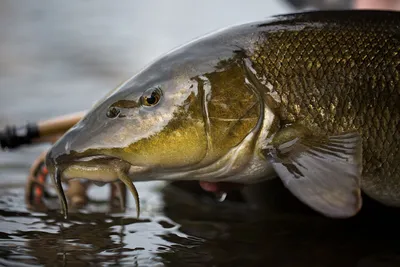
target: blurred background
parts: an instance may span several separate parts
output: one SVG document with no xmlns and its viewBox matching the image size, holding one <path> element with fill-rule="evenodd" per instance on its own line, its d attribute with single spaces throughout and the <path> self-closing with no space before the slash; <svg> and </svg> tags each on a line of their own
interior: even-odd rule
<svg viewBox="0 0 400 267">
<path fill-rule="evenodd" d="M 143 210 L 141 220 L 134 219 L 135 209 L 131 198 L 126 214 L 107 213 L 104 205 L 92 204 L 72 216 L 69 222 L 63 222 L 57 212 L 43 213 L 27 211 L 24 201 L 24 187 L 29 168 L 35 158 L 50 146 L 41 145 L 23 148 L 9 152 L 0 152 L 0 266 L 86 266 L 90 263 L 94 266 L 116 266 L 120 265 L 137 266 L 258 266 L 268 263 L 274 266 L 328 266 L 348 266 L 341 263 L 362 262 L 358 266 L 375 266 L 375 252 L 367 249 L 353 253 L 353 248 L 362 245 L 362 238 L 347 246 L 347 237 L 335 234 L 330 228 L 315 222 L 302 221 L 293 223 L 279 221 L 269 222 L 259 221 L 243 207 L 233 207 L 223 203 L 216 209 L 212 200 L 202 200 L 184 192 L 163 190 L 163 183 L 137 183 Z M 9 124 L 23 124 L 88 109 L 108 92 L 164 53 L 197 37 L 226 26 L 267 18 L 273 15 L 319 8 L 351 8 L 351 1 L 307 1 L 237 0 L 215 1 L 211 0 L 193 1 L 184 0 L 162 1 L 151 0 L 141 1 L 122 0 L 118 1 L 95 0 L 43 1 L 1 0 L 0 8 L 0 129 Z M 107 187 L 96 188 L 90 190 L 94 199 L 106 199 Z M 293 233 L 304 225 L 311 226 L 300 237 Z M 326 242 L 317 236 L 334 234 L 333 242 Z M 385 250 L 385 257 L 398 256 Z M 336 257 L 338 253 L 344 256 L 342 261 Z M 378 242 L 376 246 L 384 247 Z"/>
</svg>

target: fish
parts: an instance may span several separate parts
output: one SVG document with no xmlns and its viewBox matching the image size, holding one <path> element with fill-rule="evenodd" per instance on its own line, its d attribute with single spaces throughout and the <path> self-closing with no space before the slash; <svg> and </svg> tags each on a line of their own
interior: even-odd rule
<svg viewBox="0 0 400 267">
<path fill-rule="evenodd" d="M 316 11 L 278 15 L 263 20 L 235 25 L 207 34 L 175 49 L 153 61 L 130 79 L 98 101 L 85 116 L 51 147 L 46 157 L 46 163 L 58 193 L 64 215 L 69 212 L 62 186 L 62 180 L 82 178 L 98 182 L 122 181 L 128 187 L 136 202 L 138 217 L 140 210 L 138 192 L 132 182 L 162 180 L 166 181 L 187 180 L 249 184 L 279 177 L 289 191 L 301 201 L 322 215 L 332 218 L 348 218 L 357 214 L 362 206 L 362 192 L 381 203 L 396 207 L 400 206 L 399 146 L 400 142 L 400 13 L 393 11 L 356 10 Z"/>
</svg>

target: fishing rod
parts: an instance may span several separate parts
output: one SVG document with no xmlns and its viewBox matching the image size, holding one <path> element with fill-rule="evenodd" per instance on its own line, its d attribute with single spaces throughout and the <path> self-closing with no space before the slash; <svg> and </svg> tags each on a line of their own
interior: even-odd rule
<svg viewBox="0 0 400 267">
<path fill-rule="evenodd" d="M 15 149 L 24 145 L 48 142 L 52 142 L 61 135 L 63 134 L 80 120 L 87 113 L 83 111 L 52 118 L 47 120 L 41 121 L 34 123 L 28 123 L 22 126 L 10 125 L 5 127 L 4 131 L 0 131 L 0 147 L 5 150 L 8 149 Z"/>
</svg>

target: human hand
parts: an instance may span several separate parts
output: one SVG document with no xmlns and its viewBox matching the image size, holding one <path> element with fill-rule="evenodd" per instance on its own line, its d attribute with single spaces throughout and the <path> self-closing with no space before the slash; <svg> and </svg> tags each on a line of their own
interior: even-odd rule
<svg viewBox="0 0 400 267">
<path fill-rule="evenodd" d="M 378 0 L 380 1 L 372 0 L 355 0 L 354 3 L 354 8 L 357 9 L 370 9 L 389 10 L 400 10 L 400 0 Z"/>
</svg>

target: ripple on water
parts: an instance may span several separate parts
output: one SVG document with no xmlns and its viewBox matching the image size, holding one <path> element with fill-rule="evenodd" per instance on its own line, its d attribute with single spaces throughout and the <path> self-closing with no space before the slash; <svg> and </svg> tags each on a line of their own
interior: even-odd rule
<svg viewBox="0 0 400 267">
<path fill-rule="evenodd" d="M 39 264 L 52 265 L 58 263 L 63 263 L 83 265 L 88 262 L 95 263 L 130 263 L 135 262 L 140 265 L 145 264 L 153 265 L 163 262 L 163 258 L 159 254 L 163 254 L 174 249 L 182 239 L 189 238 L 186 234 L 180 232 L 178 224 L 158 211 L 161 204 L 154 199 L 161 201 L 161 197 L 155 197 L 156 192 L 152 189 L 146 188 L 153 196 L 149 202 L 149 206 L 145 204 L 141 218 L 137 219 L 133 216 L 134 212 L 131 201 L 126 213 L 108 213 L 102 204 L 91 204 L 86 208 L 71 213 L 68 220 L 64 220 L 57 209 L 46 213 L 28 211 L 25 206 L 23 187 L 10 190 L 2 190 L 0 197 L 0 250 L 2 258 L 10 262 L 29 264 L 35 265 Z M 169 240 L 168 236 L 175 236 L 179 239 Z M 147 214 L 158 213 L 150 219 Z M 154 187 L 159 189 L 160 185 L 155 183 Z M 149 187 L 147 184 L 141 187 Z"/>
</svg>

